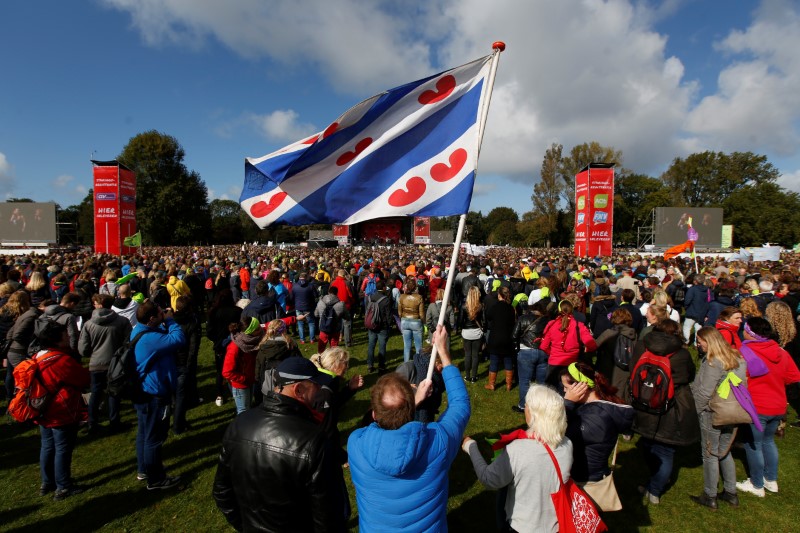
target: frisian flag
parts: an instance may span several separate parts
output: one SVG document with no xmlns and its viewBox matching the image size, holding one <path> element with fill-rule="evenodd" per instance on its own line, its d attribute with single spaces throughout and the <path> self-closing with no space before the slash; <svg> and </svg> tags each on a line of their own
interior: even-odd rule
<svg viewBox="0 0 800 533">
<path fill-rule="evenodd" d="M 351 224 L 380 217 L 399 216 L 445 216 L 466 213 L 470 206 L 480 146 L 481 131 L 480 120 L 482 107 L 489 105 L 487 88 L 492 56 L 490 55 L 464 65 L 378 94 L 354 106 L 321 132 L 262 157 L 245 159 L 245 182 L 239 203 L 261 229 L 274 224 L 299 225 L 317 223 L 338 223 Z"/>
</svg>

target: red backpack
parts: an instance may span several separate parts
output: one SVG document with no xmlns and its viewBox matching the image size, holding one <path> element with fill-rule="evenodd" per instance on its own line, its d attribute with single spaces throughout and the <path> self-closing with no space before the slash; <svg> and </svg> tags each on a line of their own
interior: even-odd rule
<svg viewBox="0 0 800 533">
<path fill-rule="evenodd" d="M 13 375 L 15 382 L 15 396 L 8 405 L 8 414 L 18 422 L 34 421 L 44 414 L 52 398 L 53 394 L 44 387 L 36 356 L 22 361 L 13 369 Z M 59 356 L 63 354 L 45 354 L 53 356 Z"/>
<path fill-rule="evenodd" d="M 670 359 L 675 353 L 663 356 L 657 355 L 646 349 L 631 371 L 630 379 L 629 396 L 630 403 L 635 409 L 658 415 L 666 413 L 674 403 L 674 385 L 672 377 Z"/>
</svg>

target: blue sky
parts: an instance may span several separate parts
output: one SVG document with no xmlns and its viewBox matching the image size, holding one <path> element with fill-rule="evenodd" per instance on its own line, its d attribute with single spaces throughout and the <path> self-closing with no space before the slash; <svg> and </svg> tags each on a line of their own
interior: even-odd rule
<svg viewBox="0 0 800 533">
<path fill-rule="evenodd" d="M 800 191 L 800 3 L 790 0 L 668 0 L 661 2 L 601 0 L 436 0 L 409 2 L 346 0 L 273 1 L 255 0 L 96 0 L 73 2 L 49 1 L 3 2 L 0 15 L 0 198 L 23 197 L 69 205 L 79 203 L 91 186 L 91 159 L 114 159 L 132 136 L 151 128 L 175 136 L 185 149 L 187 168 L 197 171 L 208 186 L 210 198 L 238 199 L 243 180 L 243 158 L 263 155 L 326 126 L 351 105 L 377 92 L 489 54 L 492 41 L 502 39 L 509 45 L 500 62 L 471 209 L 487 212 L 498 206 L 510 206 L 520 214 L 532 208 L 530 197 L 546 149 L 556 141 L 568 152 L 573 145 L 595 140 L 623 151 L 625 167 L 657 177 L 677 157 L 704 150 L 751 151 L 767 155 L 782 173 L 781 185 Z"/>
</svg>

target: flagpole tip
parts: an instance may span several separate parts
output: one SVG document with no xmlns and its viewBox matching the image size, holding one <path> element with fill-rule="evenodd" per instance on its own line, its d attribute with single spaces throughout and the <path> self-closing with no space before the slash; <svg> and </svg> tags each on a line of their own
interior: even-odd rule
<svg viewBox="0 0 800 533">
<path fill-rule="evenodd" d="M 496 41 L 492 44 L 492 48 L 501 52 L 505 51 L 506 45 L 504 42 L 500 41 Z"/>
</svg>

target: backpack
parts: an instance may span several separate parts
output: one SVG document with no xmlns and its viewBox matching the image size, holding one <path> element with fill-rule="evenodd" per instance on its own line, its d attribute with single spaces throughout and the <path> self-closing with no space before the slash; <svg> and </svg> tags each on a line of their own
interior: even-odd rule
<svg viewBox="0 0 800 533">
<path fill-rule="evenodd" d="M 214 285 L 213 284 L 213 280 L 210 276 L 207 280 L 206 278 L 205 284 L 204 286 L 206 290 L 213 290 Z"/>
<path fill-rule="evenodd" d="M 669 358 L 675 354 L 669 354 L 665 356 L 660 356 L 646 350 L 636 364 L 631 373 L 629 391 L 630 403 L 635 409 L 653 414 L 660 415 L 666 413 L 672 406 L 674 402 L 674 384 L 672 378 Z"/>
<path fill-rule="evenodd" d="M 685 297 L 686 293 L 685 286 L 679 286 L 675 291 L 672 298 L 673 302 L 676 307 L 683 307 L 685 303 Z"/>
<path fill-rule="evenodd" d="M 15 395 L 8 405 L 8 414 L 18 422 L 32 421 L 38 419 L 46 411 L 53 394 L 45 388 L 43 383 L 38 363 L 35 357 L 21 361 L 13 370 L 13 375 L 15 382 Z M 51 356 L 59 356 L 64 355 L 59 353 L 52 353 Z"/>
<path fill-rule="evenodd" d="M 106 391 L 110 396 L 127 398 L 131 398 L 134 402 L 143 395 L 141 384 L 142 380 L 138 375 L 136 367 L 135 348 L 137 343 L 144 334 L 155 332 L 151 330 L 145 330 L 140 332 L 132 339 L 126 339 L 121 346 L 117 348 L 112 356 L 107 373 L 107 386 Z"/>
<path fill-rule="evenodd" d="M 376 283 L 376 277 L 368 277 L 367 280 L 364 292 L 367 297 L 376 292 L 377 288 Z"/>
<path fill-rule="evenodd" d="M 320 331 L 330 335 L 335 333 L 335 329 L 336 315 L 334 308 L 334 304 L 325 304 L 325 308 L 322 314 L 319 319 L 319 327 Z"/>
<path fill-rule="evenodd" d="M 613 354 L 614 362 L 617 367 L 628 372 L 632 354 L 634 344 L 634 340 L 627 337 L 621 334 L 619 334 L 616 339 Z"/>
<path fill-rule="evenodd" d="M 376 300 L 370 299 L 368 300 L 364 318 L 364 325 L 368 330 L 377 331 L 383 329 L 384 325 L 380 312 L 379 303 L 388 297 L 384 295 Z"/>
</svg>

